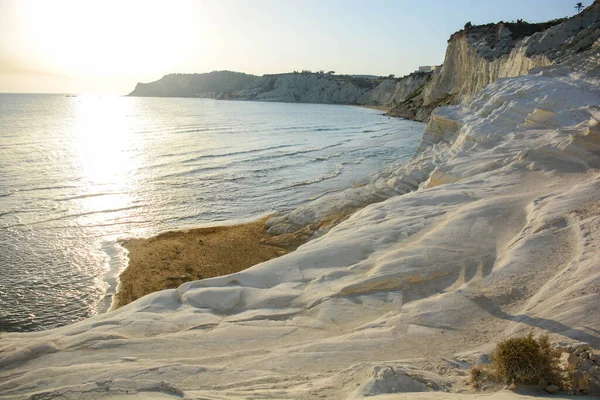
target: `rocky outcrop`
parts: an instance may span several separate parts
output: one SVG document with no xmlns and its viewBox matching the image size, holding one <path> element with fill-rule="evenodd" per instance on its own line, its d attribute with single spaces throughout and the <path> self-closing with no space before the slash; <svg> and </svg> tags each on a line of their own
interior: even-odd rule
<svg viewBox="0 0 600 400">
<path fill-rule="evenodd" d="M 386 79 L 380 83 L 377 87 L 367 93 L 359 100 L 359 104 L 368 105 L 374 105 L 393 106 L 406 100 L 416 92 L 420 92 L 430 80 L 432 76 L 432 72 L 415 72 L 398 79 Z"/>
<path fill-rule="evenodd" d="M 455 104 L 455 96 L 451 94 L 447 94 L 439 99 L 426 105 L 424 103 L 424 96 L 423 91 L 425 87 L 424 85 L 421 89 L 415 92 L 405 100 L 394 105 L 386 115 L 396 117 L 422 122 L 426 122 L 429 118 L 435 108 L 442 106 Z"/>
<path fill-rule="evenodd" d="M 596 396 L 600 396 L 600 357 L 597 352 L 593 351 L 588 343 L 581 343 L 569 344 L 562 348 L 561 365 L 562 369 L 566 375 L 566 380 L 567 386 L 571 388 L 574 394 L 590 394 Z"/>
</svg>

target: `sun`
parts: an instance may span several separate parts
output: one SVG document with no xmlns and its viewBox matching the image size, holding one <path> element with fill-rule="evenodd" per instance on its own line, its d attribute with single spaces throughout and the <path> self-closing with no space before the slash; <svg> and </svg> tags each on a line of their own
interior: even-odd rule
<svg viewBox="0 0 600 400">
<path fill-rule="evenodd" d="M 67 1 L 26 3 L 23 9 L 24 17 L 21 21 L 23 46 L 27 46 L 46 70 L 77 78 L 87 78 L 144 73 L 168 70 L 175 59 L 182 54 L 185 34 L 185 12 L 183 2 L 121 1 L 109 1 L 100 2 L 82 1 Z"/>
</svg>

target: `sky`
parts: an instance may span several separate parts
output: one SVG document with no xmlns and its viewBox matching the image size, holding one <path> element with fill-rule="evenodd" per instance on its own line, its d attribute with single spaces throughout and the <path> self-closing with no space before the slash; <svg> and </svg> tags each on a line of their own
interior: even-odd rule
<svg viewBox="0 0 600 400">
<path fill-rule="evenodd" d="M 260 75 L 298 70 L 333 70 L 337 73 L 403 76 L 421 66 L 442 64 L 449 36 L 470 21 L 474 24 L 522 19 L 529 22 L 539 22 L 575 14 L 574 1 L 560 0 L 327 0 L 173 0 L 167 1 L 139 0 L 58 0 L 0 0 L 0 92 L 67 93 L 128 93 L 140 82 L 154 81 L 169 73 L 198 73 L 224 69 Z"/>
</svg>

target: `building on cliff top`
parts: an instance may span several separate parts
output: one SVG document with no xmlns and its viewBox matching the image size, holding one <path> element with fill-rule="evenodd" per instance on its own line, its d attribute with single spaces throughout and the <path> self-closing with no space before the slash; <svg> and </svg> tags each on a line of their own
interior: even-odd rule
<svg viewBox="0 0 600 400">
<path fill-rule="evenodd" d="M 418 71 L 419 72 L 433 72 L 439 67 L 434 65 L 432 66 L 419 66 Z"/>
</svg>

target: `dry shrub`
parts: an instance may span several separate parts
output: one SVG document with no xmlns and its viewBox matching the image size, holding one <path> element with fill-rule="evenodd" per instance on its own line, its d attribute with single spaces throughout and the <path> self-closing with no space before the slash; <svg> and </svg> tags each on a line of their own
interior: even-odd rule
<svg viewBox="0 0 600 400">
<path fill-rule="evenodd" d="M 527 336 L 510 338 L 505 339 L 498 343 L 492 354 L 491 370 L 498 381 L 521 383 L 528 385 L 536 385 L 544 387 L 551 384 L 563 387 L 564 383 L 561 373 L 560 362 L 561 351 L 552 346 L 547 335 L 543 334 L 535 338 L 532 331 Z"/>
<path fill-rule="evenodd" d="M 492 363 L 486 367 L 475 366 L 471 372 L 471 379 L 474 386 L 478 386 L 482 381 L 489 380 L 504 383 L 521 383 L 527 385 L 536 385 L 542 387 L 552 384 L 556 385 L 560 388 L 565 388 L 565 382 L 560 365 L 560 351 L 552 346 L 547 335 L 543 334 L 536 338 L 531 331 L 527 336 L 508 338 L 503 340 L 498 343 L 492 354 Z"/>
</svg>

